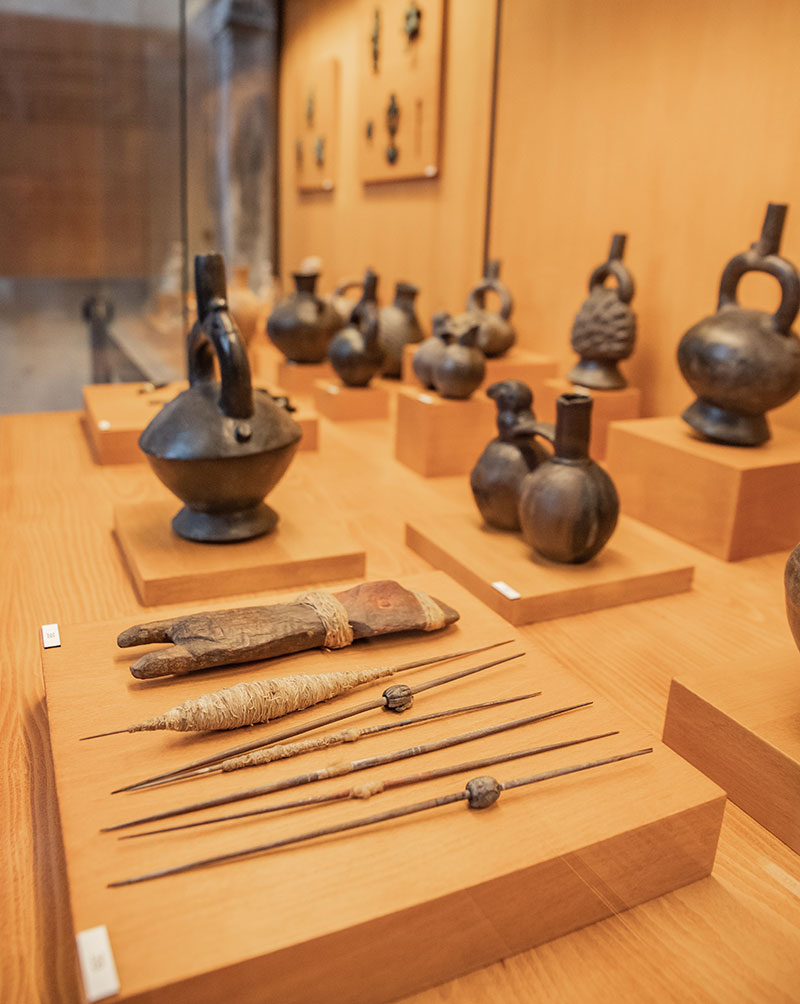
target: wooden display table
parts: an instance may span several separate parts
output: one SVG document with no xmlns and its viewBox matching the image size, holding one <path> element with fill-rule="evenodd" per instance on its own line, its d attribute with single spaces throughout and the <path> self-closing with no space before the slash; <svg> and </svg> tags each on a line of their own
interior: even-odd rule
<svg viewBox="0 0 800 1004">
<path fill-rule="evenodd" d="M 131 650 L 118 650 L 114 640 L 131 618 L 61 629 L 61 646 L 42 653 L 74 931 L 104 924 L 108 931 L 121 986 L 120 1000 L 217 1002 L 270 1000 L 290 1004 L 324 999 L 329 1004 L 378 1004 L 493 962 L 709 875 L 713 863 L 725 800 L 720 789 L 605 700 L 557 718 L 348 778 L 333 778 L 300 791 L 303 796 L 356 784 L 618 729 L 619 735 L 497 766 L 488 771 L 502 781 L 653 745 L 652 755 L 506 792 L 490 810 L 471 811 L 460 803 L 328 839 L 140 885 L 108 889 L 110 881 L 364 816 L 462 789 L 474 771 L 383 793 L 370 802 L 354 801 L 125 842 L 99 828 L 175 805 L 289 777 L 333 761 L 368 756 L 587 700 L 596 696 L 541 648 L 517 636 L 513 650 L 527 650 L 528 656 L 419 697 L 419 713 L 539 690 L 540 698 L 370 739 L 337 755 L 336 751 L 273 763 L 269 767 L 111 797 L 110 789 L 242 741 L 230 732 L 196 737 L 170 733 L 121 734 L 81 744 L 79 737 L 136 722 L 217 687 L 285 672 L 285 665 L 256 664 L 148 684 L 130 677 Z M 305 652 L 291 658 L 292 673 L 319 672 L 399 662 L 511 637 L 516 633 L 442 573 L 430 572 L 405 580 L 456 607 L 463 618 L 446 633 L 375 640 L 335 652 Z M 402 677 L 410 683 L 436 678 L 447 671 L 436 665 Z M 359 704 L 381 684 L 335 702 L 345 706 Z M 319 707 L 292 717 L 299 722 L 320 716 Z M 75 701 L 75 679 L 92 700 Z"/>
<path fill-rule="evenodd" d="M 554 358 L 523 349 L 515 345 L 504 356 L 486 359 L 486 376 L 483 384 L 484 388 L 498 381 L 509 379 L 520 380 L 530 386 L 535 394 L 546 380 L 556 376 L 558 368 L 557 362 Z M 404 346 L 402 365 L 402 379 L 404 383 L 417 387 L 421 386 L 413 370 L 413 356 L 420 344 L 413 344 Z"/>
<path fill-rule="evenodd" d="M 444 476 L 469 473 L 487 444 L 496 434 L 496 404 L 479 391 L 466 400 L 444 399 L 434 392 L 425 392 L 401 385 L 397 394 L 397 413 L 395 431 L 395 459 L 426 477 Z"/>
<path fill-rule="evenodd" d="M 782 646 L 769 649 L 756 659 L 750 657 L 709 666 L 707 670 L 683 673 L 672 681 L 663 734 L 664 742 L 726 789 L 732 801 L 800 854 L 800 655 L 789 637 Z"/>
<path fill-rule="evenodd" d="M 603 460 L 606 454 L 609 423 L 613 421 L 639 418 L 641 406 L 641 391 L 637 388 L 629 387 L 618 390 L 599 390 L 582 387 L 562 378 L 555 378 L 544 381 L 535 396 L 533 408 L 539 420 L 554 424 L 556 417 L 556 400 L 560 395 L 568 393 L 582 393 L 590 395 L 593 400 L 591 424 L 590 455 L 595 460 Z"/>
<path fill-rule="evenodd" d="M 278 386 L 290 394 L 312 395 L 315 383 L 319 380 L 336 381 L 337 377 L 330 363 L 326 360 L 320 363 L 294 363 L 282 358 L 276 365 L 275 376 Z"/>
<path fill-rule="evenodd" d="M 349 387 L 338 381 L 320 380 L 315 382 L 313 390 L 315 410 L 333 421 L 343 421 L 367 419 L 388 419 L 390 408 L 390 394 L 386 387 L 373 381 L 372 385 L 365 387 Z"/>
<path fill-rule="evenodd" d="M 776 426 L 772 427 L 773 438 L 761 447 L 737 447 L 712 443 L 696 437 L 680 418 L 666 417 L 613 423 L 609 431 L 606 465 L 619 493 L 624 512 L 727 561 L 792 548 L 800 537 L 800 433 Z"/>
<path fill-rule="evenodd" d="M 139 436 L 162 407 L 188 386 L 185 380 L 157 387 L 146 382 L 90 385 L 83 387 L 84 408 L 83 427 L 95 461 L 99 464 L 120 464 L 142 462 L 147 460 L 138 445 Z M 291 415 L 303 429 L 303 436 L 299 446 L 300 450 L 318 450 L 318 421 L 316 415 L 307 407 L 299 409 Z M 278 393 L 273 385 L 271 393 Z M 255 386 L 262 386 L 257 380 Z"/>
</svg>

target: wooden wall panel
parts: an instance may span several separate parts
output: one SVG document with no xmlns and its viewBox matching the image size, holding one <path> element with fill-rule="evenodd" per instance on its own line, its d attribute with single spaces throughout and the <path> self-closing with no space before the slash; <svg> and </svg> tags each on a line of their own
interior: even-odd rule
<svg viewBox="0 0 800 1004">
<path fill-rule="evenodd" d="M 320 255 L 324 268 L 320 289 L 328 292 L 342 276 L 360 274 L 368 264 L 380 272 L 382 302 L 390 301 L 395 280 L 408 279 L 422 287 L 417 307 L 424 326 L 428 327 L 431 313 L 438 309 L 461 310 L 472 285 L 481 277 L 495 7 L 489 0 L 453 0 L 447 6 L 445 29 L 445 71 L 441 170 L 439 178 L 364 186 L 359 179 L 357 132 L 358 128 L 359 38 L 370 31 L 371 21 L 363 22 L 360 0 L 294 0 L 286 5 L 281 77 L 281 270 L 286 278 L 307 255 Z M 341 60 L 340 97 L 340 139 L 336 191 L 329 193 L 298 194 L 294 182 L 294 96 L 306 66 L 327 57 Z"/>
<path fill-rule="evenodd" d="M 715 310 L 719 279 L 726 260 L 758 238 L 767 201 L 790 203 L 782 251 L 800 266 L 800 134 L 796 120 L 796 95 L 800 86 L 797 40 L 800 35 L 800 7 L 795 0 L 772 0 L 764 6 L 741 0 L 503 0 L 491 256 L 503 259 L 503 277 L 515 294 L 521 340 L 526 346 L 559 356 L 565 372 L 574 358 L 568 342 L 572 319 L 585 294 L 589 271 L 604 259 L 612 231 L 629 232 L 626 260 L 639 283 L 634 305 L 639 317 L 639 343 L 627 372 L 642 389 L 645 414 L 676 414 L 693 399 L 675 364 L 675 350 L 682 333 L 697 320 Z M 777 284 L 758 276 L 746 278 L 741 287 L 747 305 L 774 308 L 778 301 Z M 800 428 L 800 399 L 774 413 L 777 420 Z"/>
</svg>

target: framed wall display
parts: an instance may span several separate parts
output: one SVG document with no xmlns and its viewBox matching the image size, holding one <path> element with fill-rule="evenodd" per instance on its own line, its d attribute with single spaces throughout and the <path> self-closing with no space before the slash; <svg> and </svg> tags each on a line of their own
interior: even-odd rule
<svg viewBox="0 0 800 1004">
<path fill-rule="evenodd" d="M 297 187 L 300 192 L 331 191 L 335 188 L 337 164 L 339 62 L 335 59 L 327 59 L 312 66 L 298 83 L 295 140 L 295 152 Z"/>
<path fill-rule="evenodd" d="M 365 183 L 438 176 L 439 164 L 444 0 L 365 0 L 362 9 L 359 46 L 361 51 L 359 137 L 361 179 Z"/>
</svg>

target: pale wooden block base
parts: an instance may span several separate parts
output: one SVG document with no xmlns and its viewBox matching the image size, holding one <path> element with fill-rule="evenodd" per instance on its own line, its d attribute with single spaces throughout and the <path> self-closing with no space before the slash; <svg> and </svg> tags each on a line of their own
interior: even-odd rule
<svg viewBox="0 0 800 1004">
<path fill-rule="evenodd" d="M 336 381 L 337 377 L 330 363 L 326 360 L 320 363 L 309 363 L 303 364 L 291 362 L 282 357 L 276 367 L 276 380 L 279 387 L 290 393 L 310 396 L 313 392 L 315 382 L 319 380 Z"/>
<path fill-rule="evenodd" d="M 277 374 L 280 363 L 286 361 L 284 355 L 265 337 L 258 337 L 250 346 L 248 353 L 254 378 L 263 382 L 277 384 Z"/>
<path fill-rule="evenodd" d="M 395 459 L 426 477 L 444 476 L 469 473 L 486 445 L 496 434 L 496 408 L 494 402 L 478 391 L 465 401 L 441 398 L 434 392 L 425 392 L 406 387 L 400 387 L 397 394 L 397 414 L 395 434 Z"/>
<path fill-rule="evenodd" d="M 367 419 L 388 419 L 390 407 L 390 394 L 383 386 L 375 385 L 359 388 L 346 386 L 339 381 L 320 380 L 315 382 L 313 390 L 314 404 L 317 411 L 325 417 L 334 421 L 343 421 Z"/>
<path fill-rule="evenodd" d="M 800 432 L 772 425 L 773 438 L 761 447 L 747 448 L 710 443 L 695 437 L 679 417 L 665 417 L 614 423 L 609 430 L 606 465 L 618 489 L 624 512 L 725 560 L 735 560 L 793 547 L 800 537 Z"/>
<path fill-rule="evenodd" d="M 590 455 L 594 460 L 603 460 L 606 454 L 609 423 L 613 421 L 635 419 L 639 417 L 641 409 L 641 392 L 639 388 L 629 387 L 618 390 L 597 390 L 576 385 L 563 378 L 554 378 L 544 381 L 534 399 L 534 410 L 539 420 L 554 423 L 556 416 L 556 401 L 559 396 L 566 393 L 584 393 L 590 395 L 593 400 L 591 426 Z"/>
<path fill-rule="evenodd" d="M 139 599 L 145 605 L 163 604 L 239 594 L 294 585 L 298 586 L 364 575 L 366 559 L 364 550 L 357 545 L 341 522 L 325 518 L 300 495 L 279 510 L 280 518 L 276 529 L 270 534 L 253 540 L 229 544 L 207 544 L 188 541 L 173 532 L 170 521 L 180 508 L 179 500 L 135 503 L 114 506 L 114 532 Z"/>
<path fill-rule="evenodd" d="M 587 563 L 575 565 L 558 564 L 536 556 L 520 535 L 486 526 L 472 500 L 465 497 L 462 506 L 406 525 L 406 543 L 434 566 L 445 571 L 511 624 L 519 625 L 592 611 L 690 590 L 695 569 L 675 543 L 643 524 L 622 516 L 612 538 L 600 554 Z M 519 596 L 512 599 L 503 591 L 507 586 Z"/>
<path fill-rule="evenodd" d="M 760 657 L 720 664 L 672 680 L 662 740 L 727 791 L 729 799 L 800 854 L 800 654 L 788 638 L 784 648 Z"/>
<path fill-rule="evenodd" d="M 139 448 L 138 440 L 142 432 L 163 406 L 188 387 L 187 381 L 179 381 L 157 388 L 146 382 L 91 385 L 83 387 L 84 409 L 82 425 L 95 461 L 99 465 L 144 462 L 146 457 Z M 307 406 L 299 409 L 291 415 L 304 431 L 299 450 L 318 450 L 318 418 Z M 274 385 L 267 388 L 274 394 L 278 393 Z M 255 380 L 255 386 L 263 386 L 263 381 Z"/>
<path fill-rule="evenodd" d="M 653 745 L 653 755 L 507 792 L 491 809 L 473 813 L 463 803 L 218 867 L 135 886 L 108 890 L 107 881 L 368 815 L 462 789 L 474 771 L 387 792 L 368 802 L 354 800 L 218 826 L 123 842 L 98 829 L 138 815 L 297 774 L 336 760 L 369 756 L 588 699 L 595 696 L 554 658 L 515 631 L 440 571 L 403 580 L 453 605 L 463 617 L 443 634 L 378 638 L 337 651 L 301 653 L 288 661 L 255 664 L 149 684 L 132 679 L 127 667 L 138 652 L 117 649 L 115 638 L 131 619 L 80 626 L 61 625 L 62 647 L 43 652 L 49 723 L 74 930 L 106 924 L 121 982 L 120 1000 L 152 1004 L 170 1001 L 302 1004 L 381 1004 L 501 959 L 706 876 L 712 868 L 725 800 L 719 788 L 602 698 L 580 711 L 459 747 L 354 775 L 352 781 L 395 777 L 487 756 L 620 729 L 620 735 L 491 768 L 500 781 Z M 526 657 L 417 697 L 416 709 L 423 713 L 542 689 L 541 697 L 509 707 L 416 726 L 406 734 L 375 736 L 337 751 L 273 763 L 269 767 L 134 794 L 109 796 L 110 789 L 243 740 L 230 732 L 197 737 L 172 733 L 124 734 L 81 744 L 78 737 L 135 722 L 220 686 L 277 675 L 393 664 L 510 637 Z M 384 689 L 381 683 L 336 701 L 336 706 L 352 707 Z M 451 670 L 435 665 L 404 675 L 408 683 L 434 679 Z M 304 795 L 340 790 L 349 780 L 339 777 L 306 788 Z M 319 716 L 319 707 L 293 716 L 300 723 Z M 76 679 L 84 699 L 76 701 Z"/>
</svg>

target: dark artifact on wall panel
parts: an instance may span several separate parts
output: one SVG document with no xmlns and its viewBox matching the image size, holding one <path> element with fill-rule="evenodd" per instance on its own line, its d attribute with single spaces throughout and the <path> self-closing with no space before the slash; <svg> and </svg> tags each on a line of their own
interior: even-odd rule
<svg viewBox="0 0 800 1004">
<path fill-rule="evenodd" d="M 519 530 L 519 498 L 523 479 L 550 455 L 535 439 L 536 434 L 547 428 L 552 439 L 552 429 L 538 423 L 532 409 L 533 396 L 529 387 L 521 381 L 510 379 L 492 384 L 485 393 L 496 401 L 498 436 L 489 443 L 471 472 L 470 484 L 478 508 L 486 523 L 504 530 Z"/>
<path fill-rule="evenodd" d="M 594 557 L 608 541 L 617 525 L 619 502 L 615 487 L 609 475 L 589 457 L 592 399 L 588 395 L 565 394 L 558 397 L 554 444 L 554 454 L 525 477 L 521 488 L 519 513 L 522 532 L 525 539 L 537 553 L 550 560 L 563 563 L 583 563 Z"/>
<path fill-rule="evenodd" d="M 682 374 L 698 398 L 682 415 L 685 422 L 710 440 L 737 446 L 761 445 L 771 437 L 765 413 L 791 399 L 800 388 L 800 338 L 790 329 L 800 306 L 800 277 L 794 265 L 779 255 L 780 245 L 787 205 L 769 203 L 760 239 L 728 262 L 721 278 L 717 313 L 698 322 L 683 336 L 678 349 L 678 361 Z M 775 314 L 740 307 L 736 298 L 738 283 L 745 274 L 752 271 L 768 273 L 778 280 L 781 290 L 781 300 Z"/>
<path fill-rule="evenodd" d="M 187 339 L 189 388 L 165 406 L 142 433 L 139 442 L 158 478 L 186 504 L 171 522 L 176 534 L 191 540 L 215 542 L 246 540 L 272 531 L 279 516 L 263 500 L 285 473 L 298 447 L 303 432 L 284 407 L 263 390 L 253 390 L 245 347 L 228 310 L 223 256 L 212 254 L 195 258 L 195 283 L 198 317 Z M 219 365 L 221 382 L 214 379 L 215 356 Z"/>
<path fill-rule="evenodd" d="M 485 376 L 486 367 L 484 355 L 477 345 L 480 328 L 478 324 L 466 324 L 463 319 L 445 318 L 445 350 L 435 362 L 432 368 L 433 383 L 441 397 L 466 400 L 480 386 Z"/>
<path fill-rule="evenodd" d="M 450 315 L 446 312 L 437 312 L 432 319 L 432 336 L 422 342 L 414 354 L 412 362 L 412 367 L 417 378 L 423 386 L 429 389 L 434 389 L 433 368 L 444 354 L 449 336 L 449 327 Z"/>
<path fill-rule="evenodd" d="M 488 261 L 485 275 L 469 294 L 465 308 L 469 323 L 479 325 L 478 346 L 487 357 L 501 356 L 513 345 L 516 339 L 515 331 L 509 320 L 513 309 L 513 300 L 509 290 L 499 279 L 500 264 L 499 260 Z M 485 308 L 486 296 L 488 292 L 495 292 L 500 299 L 500 311 L 492 311 Z"/>
<path fill-rule="evenodd" d="M 315 295 L 318 273 L 293 273 L 296 290 L 274 308 L 267 321 L 267 332 L 270 339 L 288 360 L 299 363 L 319 363 L 325 359 L 331 339 L 341 326 L 339 315 L 331 304 Z"/>
<path fill-rule="evenodd" d="M 414 307 L 414 301 L 418 293 L 418 286 L 405 282 L 397 282 L 395 288 L 395 297 L 393 303 L 382 308 L 379 315 L 379 333 L 380 343 L 385 353 L 382 374 L 389 377 L 401 377 L 402 357 L 405 345 L 420 343 L 424 337 Z"/>
<path fill-rule="evenodd" d="M 372 378 L 380 369 L 384 360 L 384 352 L 379 342 L 379 327 L 377 297 L 378 276 L 368 268 L 362 285 L 363 291 L 361 298 L 352 311 L 349 324 L 333 338 L 328 353 L 332 366 L 345 385 L 355 387 L 366 387 Z"/>
<path fill-rule="evenodd" d="M 580 361 L 569 371 L 568 378 L 571 382 L 593 389 L 614 390 L 626 388 L 627 382 L 616 364 L 632 354 L 636 336 L 636 315 L 629 306 L 635 291 L 633 277 L 622 261 L 626 242 L 626 234 L 614 234 L 607 261 L 594 270 L 589 279 L 589 296 L 584 302 L 574 320 L 571 336 L 572 348 L 580 355 Z M 610 276 L 617 280 L 616 288 L 608 288 L 603 284 Z"/>
</svg>

